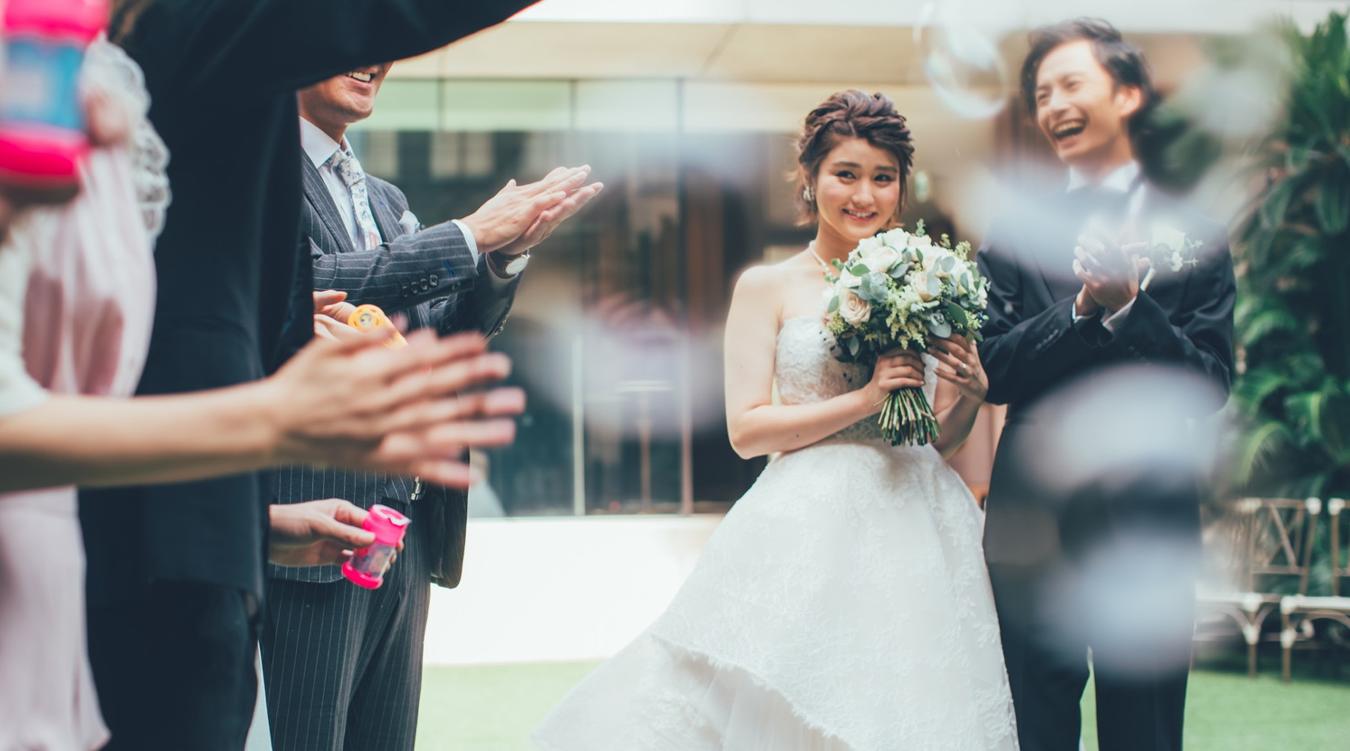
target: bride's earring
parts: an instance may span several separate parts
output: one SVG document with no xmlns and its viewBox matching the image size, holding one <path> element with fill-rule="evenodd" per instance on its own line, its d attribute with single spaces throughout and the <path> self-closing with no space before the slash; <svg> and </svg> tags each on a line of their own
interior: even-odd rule
<svg viewBox="0 0 1350 751">
<path fill-rule="evenodd" d="M 802 195 L 804 200 L 809 204 L 814 204 L 815 200 L 814 190 L 809 186 L 804 187 Z"/>
</svg>

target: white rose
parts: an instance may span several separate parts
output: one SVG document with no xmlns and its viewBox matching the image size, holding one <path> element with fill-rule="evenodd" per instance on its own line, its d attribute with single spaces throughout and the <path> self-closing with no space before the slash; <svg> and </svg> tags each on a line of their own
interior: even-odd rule
<svg viewBox="0 0 1350 751">
<path fill-rule="evenodd" d="M 856 249 L 857 252 L 864 252 L 882 245 L 882 239 L 879 237 L 873 236 L 861 240 Z"/>
<path fill-rule="evenodd" d="M 882 244 L 875 247 L 864 249 L 860 254 L 860 259 L 871 271 L 876 273 L 887 274 L 894 265 L 900 261 L 900 254 L 895 248 Z"/>
<path fill-rule="evenodd" d="M 904 230 L 900 228 L 896 228 L 883 233 L 881 236 L 885 243 L 890 246 L 899 249 L 903 249 L 909 245 L 911 236 Z"/>
<path fill-rule="evenodd" d="M 936 298 L 941 289 L 940 281 L 935 277 L 929 276 L 928 272 L 920 271 L 911 276 L 912 283 L 919 298 L 922 302 L 929 302 Z"/>
<path fill-rule="evenodd" d="M 928 262 L 927 267 L 935 276 L 945 279 L 952 275 L 956 271 L 958 259 L 948 251 L 942 250 L 935 250 L 929 254 L 926 260 Z"/>
<path fill-rule="evenodd" d="M 858 326 L 870 321 L 871 305 L 854 291 L 848 290 L 842 294 L 839 312 L 844 321 L 852 326 Z"/>
<path fill-rule="evenodd" d="M 837 286 L 841 289 L 855 289 L 861 285 L 862 278 L 854 275 L 846 267 L 841 273 Z"/>
</svg>

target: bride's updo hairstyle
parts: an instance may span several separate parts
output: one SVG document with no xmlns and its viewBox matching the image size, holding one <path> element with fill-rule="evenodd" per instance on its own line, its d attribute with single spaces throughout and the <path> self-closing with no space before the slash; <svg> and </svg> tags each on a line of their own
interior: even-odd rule
<svg viewBox="0 0 1350 751">
<path fill-rule="evenodd" d="M 824 159 L 843 140 L 854 137 L 863 139 L 873 146 L 893 154 L 899 169 L 901 200 L 897 207 L 897 215 L 903 208 L 908 177 L 912 166 L 914 149 L 911 134 L 904 117 L 898 113 L 893 102 L 881 93 L 869 95 L 855 88 L 835 93 L 808 114 L 796 145 L 799 168 L 796 172 L 796 196 L 800 223 L 804 225 L 816 221 L 818 217 L 814 191 L 818 172 Z"/>
</svg>

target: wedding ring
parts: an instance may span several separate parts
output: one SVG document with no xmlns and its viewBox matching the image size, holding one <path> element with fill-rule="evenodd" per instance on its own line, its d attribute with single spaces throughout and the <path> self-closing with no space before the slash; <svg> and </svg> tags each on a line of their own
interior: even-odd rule
<svg viewBox="0 0 1350 751">
<path fill-rule="evenodd" d="M 969 374 L 969 372 L 965 366 L 957 366 L 957 373 L 962 377 L 967 377 Z"/>
</svg>

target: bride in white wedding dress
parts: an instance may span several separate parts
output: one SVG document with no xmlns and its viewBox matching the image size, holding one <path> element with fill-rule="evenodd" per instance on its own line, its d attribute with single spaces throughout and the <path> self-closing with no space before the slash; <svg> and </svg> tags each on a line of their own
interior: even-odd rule
<svg viewBox="0 0 1350 751">
<path fill-rule="evenodd" d="M 733 446 L 742 457 L 779 454 L 726 516 L 668 610 L 635 641 L 584 679 L 546 719 L 534 738 L 547 751 L 882 751 L 1014 751 L 1017 747 L 1013 711 L 981 545 L 982 516 L 964 484 L 943 460 L 966 438 L 988 386 L 975 349 L 965 340 L 936 341 L 922 360 L 911 352 L 883 358 L 872 371 L 835 360 L 822 320 L 823 267 L 897 219 L 914 151 L 908 129 L 887 97 L 845 90 L 808 114 L 798 146 L 803 210 L 818 226 L 817 238 L 805 251 L 782 263 L 747 270 L 736 285 L 726 330 L 727 421 Z M 894 388 L 923 385 L 940 416 L 941 434 L 934 446 L 893 447 L 881 438 L 875 419 L 883 397 Z"/>
</svg>

